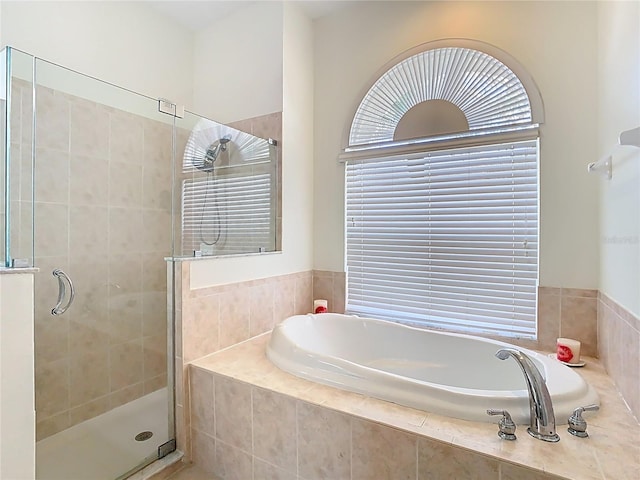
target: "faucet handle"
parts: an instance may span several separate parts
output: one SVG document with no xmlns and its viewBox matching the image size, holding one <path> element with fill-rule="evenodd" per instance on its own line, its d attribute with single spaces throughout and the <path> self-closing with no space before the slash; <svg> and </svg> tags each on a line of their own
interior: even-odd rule
<svg viewBox="0 0 640 480">
<path fill-rule="evenodd" d="M 595 411 L 599 410 L 599 406 L 595 404 L 590 405 L 576 408 L 573 413 L 568 419 L 568 432 L 573 435 L 579 437 L 583 438 L 588 437 L 586 430 L 587 426 L 587 422 L 582 418 L 582 413 L 586 411 Z"/>
<path fill-rule="evenodd" d="M 489 409 L 486 411 L 488 415 L 502 415 L 502 417 L 498 423 L 499 429 L 498 436 L 505 440 L 516 440 L 516 434 L 515 436 L 516 426 L 507 410 L 501 410 Z"/>
</svg>

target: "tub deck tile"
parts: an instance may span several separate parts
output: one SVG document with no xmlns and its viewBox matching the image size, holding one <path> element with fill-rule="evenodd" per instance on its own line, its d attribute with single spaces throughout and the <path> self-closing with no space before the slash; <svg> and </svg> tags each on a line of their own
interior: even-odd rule
<svg viewBox="0 0 640 480">
<path fill-rule="evenodd" d="M 601 401 L 600 412 L 587 412 L 584 416 L 588 423 L 589 438 L 581 439 L 570 435 L 567 431 L 564 419 L 557 418 L 557 430 L 562 440 L 556 444 L 536 440 L 527 434 L 525 425 L 519 425 L 516 433 L 519 439 L 513 443 L 497 438 L 497 424 L 465 421 L 425 412 L 308 381 L 281 371 L 266 358 L 265 347 L 270 337 L 268 333 L 195 361 L 192 365 L 224 377 L 289 396 L 306 403 L 349 415 L 356 421 L 365 420 L 403 431 L 420 439 L 439 442 L 449 448 L 472 452 L 498 462 L 502 480 L 510 478 L 552 479 L 561 478 L 580 480 L 637 480 L 640 469 L 640 426 L 629 410 L 601 364 L 595 358 L 585 357 L 586 367 L 575 370 L 598 391 Z M 526 477 L 514 476 L 526 473 Z"/>
</svg>

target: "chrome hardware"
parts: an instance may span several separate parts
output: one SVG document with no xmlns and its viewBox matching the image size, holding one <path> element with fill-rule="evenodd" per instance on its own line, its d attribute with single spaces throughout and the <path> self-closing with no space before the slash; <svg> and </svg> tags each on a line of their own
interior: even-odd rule
<svg viewBox="0 0 640 480">
<path fill-rule="evenodd" d="M 498 424 L 499 428 L 498 436 L 503 439 L 512 441 L 517 439 L 515 434 L 516 426 L 511 417 L 508 411 L 504 410 L 497 410 L 489 409 L 486 411 L 488 415 L 503 415 Z"/>
<path fill-rule="evenodd" d="M 12 268 L 27 268 L 31 266 L 31 263 L 29 259 L 21 258 L 14 258 L 16 259 L 12 259 L 11 266 L 12 264 Z"/>
<path fill-rule="evenodd" d="M 184 118 L 184 113 L 185 109 L 184 106 L 175 104 L 171 100 L 160 98 L 158 101 L 158 112 L 163 113 L 179 118 Z"/>
<path fill-rule="evenodd" d="M 568 432 L 571 434 L 578 437 L 584 438 L 588 437 L 588 433 L 586 431 L 587 426 L 587 422 L 582 418 L 582 413 L 586 411 L 595 411 L 599 410 L 599 406 L 594 404 L 586 406 L 576 408 L 573 413 L 568 419 L 568 425 L 569 423 Z"/>
<path fill-rule="evenodd" d="M 522 352 L 515 349 L 506 348 L 496 351 L 495 356 L 500 359 L 504 360 L 511 356 L 516 360 L 524 375 L 528 390 L 529 395 L 530 415 L 530 425 L 527 430 L 530 435 L 537 439 L 549 442 L 558 442 L 560 439 L 555 430 L 555 417 L 551 398 L 544 379 L 542 375 L 531 358 Z"/>
<path fill-rule="evenodd" d="M 62 315 L 69 308 L 73 301 L 75 296 L 75 290 L 72 281 L 66 273 L 59 269 L 54 269 L 52 275 L 58 279 L 59 289 L 57 304 L 54 307 L 51 312 L 52 315 Z M 67 304 L 63 307 L 61 307 L 63 301 L 66 295 L 66 290 L 65 285 L 63 279 L 68 283 L 70 292 L 69 297 Z"/>
</svg>

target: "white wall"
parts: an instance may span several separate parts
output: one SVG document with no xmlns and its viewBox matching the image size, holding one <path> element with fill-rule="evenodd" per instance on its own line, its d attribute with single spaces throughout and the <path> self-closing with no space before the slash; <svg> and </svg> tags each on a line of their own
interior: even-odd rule
<svg viewBox="0 0 640 480">
<path fill-rule="evenodd" d="M 613 175 L 611 180 L 593 178 L 592 182 L 600 184 L 600 246 L 601 250 L 600 289 L 610 297 L 636 315 L 640 317 L 640 148 L 628 147 L 615 147 L 620 132 L 640 126 L 640 4 L 636 2 L 612 2 L 598 3 L 598 31 L 599 35 L 598 50 L 599 107 L 598 114 L 598 151 L 601 156 L 613 154 Z"/>
<path fill-rule="evenodd" d="M 263 37 L 259 31 L 252 35 L 252 41 L 259 44 L 272 42 L 281 44 L 282 83 L 279 88 L 282 104 L 281 108 L 283 113 L 282 166 L 282 253 L 263 255 L 204 260 L 191 263 L 191 287 L 195 288 L 242 281 L 310 270 L 313 266 L 313 91 L 313 29 L 311 21 L 301 12 L 295 2 L 287 2 L 281 7 L 272 6 L 272 8 L 282 8 L 281 30 L 270 34 L 279 36 L 280 40 Z M 277 72 L 266 72 L 253 80 L 256 89 L 260 90 L 265 86 L 258 80 L 264 76 L 274 78 Z M 264 111 L 257 108 L 251 116 L 269 113 L 267 103 L 272 103 L 278 111 L 277 103 L 272 100 L 263 104 Z M 229 85 L 233 85 L 235 81 L 231 70 L 227 79 Z M 234 99 L 236 103 L 243 104 L 241 96 Z M 279 63 L 275 59 L 269 68 L 273 68 Z M 237 75 L 244 75 L 243 71 L 237 70 Z M 251 104 L 252 100 L 245 102 Z"/>
<path fill-rule="evenodd" d="M 541 130 L 541 219 L 540 284 L 546 286 L 596 288 L 598 280 L 598 248 L 597 187 L 586 173 L 586 163 L 596 159 L 596 4 L 591 2 L 363 2 L 353 7 L 316 20 L 315 55 L 315 153 L 314 268 L 338 271 L 344 269 L 344 214 L 343 167 L 337 164 L 344 129 L 350 124 L 352 114 L 378 69 L 401 52 L 425 42 L 446 38 L 469 38 L 489 43 L 508 52 L 526 68 L 538 85 L 545 105 L 546 121 Z"/>
<path fill-rule="evenodd" d="M 35 425 L 34 392 L 33 297 L 33 274 L 0 274 L 0 464 L 0 479 L 27 480 L 35 478 Z"/>
<path fill-rule="evenodd" d="M 155 98 L 168 98 L 178 103 L 191 106 L 193 102 L 193 33 L 140 2 L 127 1 L 119 2 L 83 1 L 3 1 L 0 29 L 0 45 L 9 45 L 41 58 Z"/>
<path fill-rule="evenodd" d="M 197 109 L 196 113 L 206 116 L 222 123 L 227 123 L 283 110 L 283 94 L 282 86 L 283 78 L 283 5 L 278 2 L 257 2 L 231 13 L 195 35 L 194 48 L 194 104 Z"/>
</svg>

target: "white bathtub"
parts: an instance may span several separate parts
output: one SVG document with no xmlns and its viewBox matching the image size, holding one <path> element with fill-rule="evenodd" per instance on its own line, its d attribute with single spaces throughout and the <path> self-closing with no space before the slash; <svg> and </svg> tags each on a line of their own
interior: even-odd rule
<svg viewBox="0 0 640 480">
<path fill-rule="evenodd" d="M 599 402 L 596 391 L 570 368 L 547 356 L 502 342 L 464 335 L 429 331 L 380 320 L 331 313 L 292 316 L 274 328 L 267 349 L 267 357 L 281 369 L 306 379 L 422 410 L 466 420 L 492 422 L 498 421 L 485 413 L 487 409 L 507 409 L 518 424 L 529 424 L 529 409 L 528 394 L 523 373 L 514 359 L 500 360 L 493 355 L 502 347 L 517 348 L 531 357 L 545 378 L 553 403 L 557 424 L 563 424 L 575 408 Z"/>
</svg>

